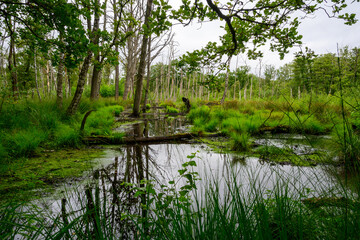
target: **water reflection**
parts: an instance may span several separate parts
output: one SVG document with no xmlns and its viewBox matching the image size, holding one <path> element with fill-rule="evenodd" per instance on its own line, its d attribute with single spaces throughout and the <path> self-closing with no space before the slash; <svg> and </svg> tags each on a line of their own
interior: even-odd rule
<svg viewBox="0 0 360 240">
<path fill-rule="evenodd" d="M 224 153 L 216 153 L 212 151 L 204 144 L 170 144 L 146 145 L 137 144 L 124 146 L 118 151 L 109 151 L 107 159 L 103 159 L 103 166 L 92 172 L 87 180 L 72 189 L 66 188 L 66 195 L 56 199 L 49 205 L 50 201 L 46 202 L 47 207 L 51 209 L 53 213 L 60 213 L 65 224 L 79 217 L 83 231 L 91 235 L 91 238 L 98 239 L 102 236 L 111 236 L 117 239 L 136 239 L 139 231 L 143 233 L 148 231 L 146 223 L 141 224 L 141 228 L 131 220 L 138 217 L 145 220 L 150 213 L 146 206 L 149 200 L 147 194 L 139 194 L 146 186 L 147 181 L 153 181 L 156 186 L 167 184 L 172 180 L 179 180 L 179 174 L 178 170 L 183 168 L 182 164 L 190 160 L 187 156 L 195 152 L 196 157 L 192 159 L 196 162 L 197 166 L 192 167 L 191 171 L 198 172 L 201 179 L 197 183 L 196 194 L 200 201 L 206 190 L 215 182 L 221 195 L 220 200 L 228 201 L 227 183 L 236 182 L 242 192 L 249 193 L 255 190 L 265 192 L 276 187 L 283 186 L 295 194 L 307 192 L 307 197 L 327 195 L 331 192 L 336 195 L 337 188 L 337 178 L 328 173 L 326 166 L 303 167 L 272 165 L 253 157 L 246 157 Z M 133 128 L 133 134 L 137 136 L 149 134 L 140 125 Z M 79 236 L 78 232 L 73 233 L 71 229 L 67 234 Z M 183 181 L 177 181 L 179 187 L 183 185 Z"/>
<path fill-rule="evenodd" d="M 112 130 L 118 132 L 125 132 L 128 138 L 134 136 L 134 131 L 137 131 L 136 128 L 140 128 L 140 134 L 135 136 L 141 137 L 165 136 L 171 135 L 179 133 L 183 133 L 188 132 L 189 126 L 187 121 L 185 117 L 175 117 L 177 118 L 169 117 L 157 117 L 153 118 L 145 119 L 140 122 L 134 124 L 134 123 L 125 124 Z"/>
</svg>

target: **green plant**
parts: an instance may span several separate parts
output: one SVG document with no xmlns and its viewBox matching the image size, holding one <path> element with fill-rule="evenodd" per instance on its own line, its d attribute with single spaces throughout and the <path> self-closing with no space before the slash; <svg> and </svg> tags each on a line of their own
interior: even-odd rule
<svg viewBox="0 0 360 240">
<path fill-rule="evenodd" d="M 6 147 L 8 152 L 10 156 L 15 157 L 24 157 L 22 156 L 28 157 L 32 155 L 40 144 L 42 142 L 46 140 L 48 136 L 48 133 L 43 131 L 40 129 L 29 129 L 27 130 L 22 130 L 14 132 L 10 134 L 6 134 L 5 137 L 6 141 L 4 146 Z"/>
<path fill-rule="evenodd" d="M 54 131 L 54 145 L 57 147 L 62 147 L 66 146 L 71 147 L 75 147 L 79 145 L 80 143 L 80 132 L 72 127 L 68 125 L 63 124 L 59 124 L 59 125 Z"/>
<path fill-rule="evenodd" d="M 175 108 L 170 106 L 166 106 L 166 112 L 169 113 L 179 113 L 179 110 Z"/>
<path fill-rule="evenodd" d="M 245 151 L 249 149 L 250 143 L 249 144 L 250 137 L 248 133 L 244 133 L 240 134 L 232 133 L 231 136 L 232 145 L 231 149 L 237 151 Z"/>
<path fill-rule="evenodd" d="M 101 84 L 100 91 L 100 96 L 103 97 L 114 97 L 115 95 L 115 85 L 109 85 L 103 84 L 102 86 Z"/>
</svg>

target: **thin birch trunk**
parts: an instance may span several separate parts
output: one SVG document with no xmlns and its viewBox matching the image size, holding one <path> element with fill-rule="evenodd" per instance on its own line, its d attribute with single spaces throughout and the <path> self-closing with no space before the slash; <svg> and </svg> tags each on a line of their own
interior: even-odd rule
<svg viewBox="0 0 360 240">
<path fill-rule="evenodd" d="M 64 63 L 64 55 L 62 52 L 60 55 L 60 61 L 58 66 L 57 81 L 57 98 L 56 100 L 58 108 L 60 108 L 61 109 L 63 105 L 63 81 Z"/>
<path fill-rule="evenodd" d="M 148 45 L 148 49 L 147 53 L 148 57 L 147 64 L 147 70 L 146 83 L 146 87 L 144 99 L 143 108 L 143 112 L 147 111 L 146 110 L 146 108 L 149 92 L 150 86 L 151 68 L 150 63 L 151 65 L 151 36 L 149 36 Z"/>
<path fill-rule="evenodd" d="M 36 54 L 36 50 L 34 50 L 34 64 L 35 80 L 36 88 L 38 97 L 41 102 L 41 97 L 38 85 L 38 80 L 37 67 Z"/>
<path fill-rule="evenodd" d="M 225 86 L 224 93 L 221 100 L 221 106 L 224 103 L 226 96 L 228 88 L 229 77 L 230 69 L 231 60 L 232 56 L 230 56 L 228 62 L 227 70 L 225 80 Z"/>
</svg>

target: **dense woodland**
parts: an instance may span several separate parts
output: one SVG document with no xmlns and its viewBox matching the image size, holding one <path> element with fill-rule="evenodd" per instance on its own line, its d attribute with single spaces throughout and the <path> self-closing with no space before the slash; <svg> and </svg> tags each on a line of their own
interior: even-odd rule
<svg viewBox="0 0 360 240">
<path fill-rule="evenodd" d="M 246 66 L 236 66 L 235 70 L 227 74 L 226 69 L 237 54 L 246 52 L 252 59 L 262 55 L 256 47 L 271 39 L 271 49 L 278 51 L 282 57 L 289 48 L 299 43 L 301 38 L 296 30 L 299 23 L 298 19 L 290 19 L 291 14 L 298 11 L 306 16 L 320 9 L 328 10 L 329 16 L 344 19 L 346 24 L 356 23 L 354 14 L 342 14 L 341 10 L 347 6 L 345 2 L 338 3 L 334 1 L 328 9 L 320 4 L 310 1 L 303 4 L 282 3 L 274 10 L 272 6 L 278 2 L 259 2 L 249 10 L 236 1 L 227 3 L 232 9 L 207 1 L 207 3 L 186 1 L 178 8 L 174 8 L 165 1 L 62 1 L 1 1 L 1 57 L 0 62 L 2 99 L 13 99 L 36 98 L 40 99 L 56 98 L 59 107 L 67 108 L 67 114 L 74 114 L 83 94 L 95 100 L 101 97 L 114 96 L 125 100 L 131 99 L 137 90 L 134 107 L 140 104 L 141 92 L 146 92 L 145 99 L 156 100 L 175 99 L 185 95 L 191 98 L 217 99 L 226 88 L 225 97 L 239 99 L 263 98 L 280 94 L 286 88 L 290 97 L 297 97 L 310 92 L 332 94 L 338 90 L 338 78 L 343 76 L 345 89 L 357 85 L 359 49 L 343 48 L 339 54 L 328 54 L 318 56 L 309 49 L 299 53 L 291 64 L 281 67 L 268 65 L 260 66 L 256 74 Z M 176 58 L 171 25 L 179 22 L 185 25 L 197 18 L 201 21 L 213 21 L 219 18 L 225 20 L 227 33 L 221 37 L 221 43 L 210 43 L 203 49 Z M 250 41 L 254 42 L 254 48 L 247 50 L 243 44 Z M 66 106 L 62 105 L 63 98 L 72 98 L 71 104 Z M 158 61 L 160 53 L 167 58 L 162 64 Z M 341 57 L 341 67 L 337 61 L 337 57 Z M 239 20 L 249 25 L 238 25 Z"/>
</svg>

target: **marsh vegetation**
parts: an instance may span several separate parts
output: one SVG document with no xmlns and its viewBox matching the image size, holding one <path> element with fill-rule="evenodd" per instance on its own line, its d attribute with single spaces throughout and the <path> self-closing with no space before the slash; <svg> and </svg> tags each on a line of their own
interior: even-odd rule
<svg viewBox="0 0 360 240">
<path fill-rule="evenodd" d="M 261 0 L 244 3 L 237 1 L 184 1 L 177 7 L 171 6 L 169 1 L 83 0 L 19 1 L 0 1 L 0 239 L 358 239 L 360 235 L 359 166 L 360 160 L 359 47 L 338 48 L 337 53 L 317 54 L 308 47 L 296 53 L 292 62 L 280 67 L 262 63 L 261 46 L 269 46 L 283 58 L 290 48 L 300 44 L 299 21 L 294 15 L 312 16 L 320 9 L 350 25 L 356 24 L 357 20 L 344 1 L 293 1 Z M 196 19 L 201 23 L 223 19 L 223 35 L 218 42 L 209 42 L 204 48 L 178 56 L 171 27 L 176 22 L 186 26 Z M 238 66 L 238 59 L 245 55 L 250 59 L 260 59 L 256 70 L 246 65 Z"/>
</svg>

